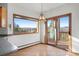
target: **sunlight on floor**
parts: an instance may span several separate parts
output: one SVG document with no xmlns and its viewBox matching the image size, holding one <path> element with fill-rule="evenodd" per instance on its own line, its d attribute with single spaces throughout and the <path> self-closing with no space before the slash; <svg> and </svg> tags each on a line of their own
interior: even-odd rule
<svg viewBox="0 0 79 59">
<path fill-rule="evenodd" d="M 75 54 L 70 53 L 66 51 L 52 46 L 43 44 L 37 44 L 39 45 L 35 45 L 27 48 L 22 49 L 12 53 L 11 53 L 6 56 L 74 56 Z"/>
</svg>

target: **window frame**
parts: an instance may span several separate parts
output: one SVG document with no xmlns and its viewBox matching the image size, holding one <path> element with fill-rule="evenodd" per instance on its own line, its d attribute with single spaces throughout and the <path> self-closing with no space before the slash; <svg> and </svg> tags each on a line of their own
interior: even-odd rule
<svg viewBox="0 0 79 59">
<path fill-rule="evenodd" d="M 52 20 L 52 19 L 56 21 L 56 37 L 58 40 L 56 42 L 56 46 L 57 44 L 57 43 L 60 37 L 58 35 L 61 33 L 58 33 L 57 22 L 58 22 L 58 18 L 66 16 L 69 16 L 69 35 L 72 36 L 72 13 L 65 13 L 67 14 L 62 14 L 60 15 L 47 18 L 47 20 Z M 48 33 L 47 25 L 47 21 L 45 25 L 46 25 L 46 32 L 45 37 L 46 35 L 47 39 L 46 38 L 45 43 L 49 44 L 48 43 L 48 37 L 47 37 L 48 35 L 47 31 Z M 70 41 L 69 39 L 70 43 L 72 41 L 72 37 Z M 72 49 L 71 45 L 72 46 L 69 42 L 70 46 Z M 60 28 L 59 29 L 60 31 Z"/>
<path fill-rule="evenodd" d="M 68 32 L 71 36 L 71 30 L 72 32 L 71 27 L 72 29 L 71 20 L 71 13 L 67 13 L 69 14 L 66 14 L 58 16 L 58 18 L 60 18 L 68 16 L 69 18 L 69 25 L 68 23 L 69 26 L 69 31 Z M 59 32 L 62 33 L 68 33 L 66 32 L 60 32 L 60 27 L 59 28 Z M 60 21 L 59 20 L 59 24 L 60 26 Z"/>
<path fill-rule="evenodd" d="M 64 17 L 65 16 L 69 16 L 69 34 L 72 35 L 72 13 L 67 13 L 65 14 L 60 15 L 52 17 L 51 17 L 46 20 L 48 20 L 55 19 L 58 23 L 58 18 Z M 59 29 L 60 31 L 60 28 Z"/>
<path fill-rule="evenodd" d="M 60 17 L 58 17 L 59 25 L 59 32 L 62 33 L 68 33 L 70 30 L 70 24 L 69 26 L 70 20 L 70 16 L 68 15 L 64 15 Z M 68 23 L 68 31 L 61 31 L 61 22 L 60 24 L 61 20 L 59 19 L 64 17 L 68 17 L 69 18 Z"/>
<path fill-rule="evenodd" d="M 13 34 L 17 35 L 26 34 L 32 34 L 40 32 L 39 31 L 39 22 L 37 18 L 30 17 L 17 14 L 13 14 Z M 28 18 L 28 20 L 38 22 L 37 25 L 37 31 L 35 32 L 19 32 L 15 33 L 14 30 L 14 18 L 22 19 L 20 18 L 25 19 L 27 20 Z M 34 19 L 35 20 L 30 20 L 30 19 Z"/>
</svg>

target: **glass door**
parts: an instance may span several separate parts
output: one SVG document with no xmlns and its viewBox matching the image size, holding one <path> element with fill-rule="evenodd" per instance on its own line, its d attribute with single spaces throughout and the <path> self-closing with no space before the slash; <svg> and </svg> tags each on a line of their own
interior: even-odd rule
<svg viewBox="0 0 79 59">
<path fill-rule="evenodd" d="M 60 48 L 66 50 L 71 49 L 71 14 L 65 14 L 67 15 L 62 15 L 55 17 L 49 18 L 47 22 L 47 26 L 48 30 L 47 29 L 48 33 L 47 31 L 48 37 L 48 42 L 47 40 L 48 44 L 50 44 L 54 45 L 58 48 Z"/>
<path fill-rule="evenodd" d="M 49 20 L 47 21 L 48 33 L 48 44 L 51 44 L 56 45 L 56 21 L 54 20 Z"/>
<path fill-rule="evenodd" d="M 59 36 L 59 40 L 57 42 L 57 47 L 67 50 L 68 50 L 68 46 L 69 36 L 69 16 L 62 16 L 64 17 L 60 17 L 58 18 L 58 22 L 59 26 L 58 24 L 59 30 L 58 28 Z"/>
</svg>

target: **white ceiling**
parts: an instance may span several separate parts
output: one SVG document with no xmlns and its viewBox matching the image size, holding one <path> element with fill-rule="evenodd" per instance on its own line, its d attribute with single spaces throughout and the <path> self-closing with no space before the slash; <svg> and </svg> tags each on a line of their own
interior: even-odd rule
<svg viewBox="0 0 79 59">
<path fill-rule="evenodd" d="M 27 16 L 30 16 L 38 18 L 40 16 L 41 10 L 41 3 L 10 3 L 10 6 L 11 4 L 14 9 L 14 13 L 18 14 L 19 13 L 23 14 Z M 46 17 L 46 13 L 48 13 L 56 8 L 61 6 L 65 4 L 66 3 L 42 3 L 43 7 L 43 13 Z M 16 10 L 16 8 L 17 8 L 17 9 Z M 19 11 L 20 10 L 22 11 Z M 25 13 L 25 11 L 26 11 L 26 12 Z"/>
<path fill-rule="evenodd" d="M 18 3 L 14 4 L 17 5 L 27 10 L 27 9 L 33 12 L 40 13 L 41 12 L 41 3 Z M 55 8 L 60 6 L 64 4 L 65 3 L 44 3 L 42 4 L 43 6 L 43 11 L 45 12 Z"/>
</svg>

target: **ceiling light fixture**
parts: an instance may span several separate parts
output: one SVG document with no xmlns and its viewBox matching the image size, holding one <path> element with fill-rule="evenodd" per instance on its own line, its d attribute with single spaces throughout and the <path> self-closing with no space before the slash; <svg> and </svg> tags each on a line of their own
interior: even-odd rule
<svg viewBox="0 0 79 59">
<path fill-rule="evenodd" d="M 44 21 L 45 23 L 46 19 L 43 13 L 43 3 L 41 3 L 41 13 L 39 19 L 39 21 Z"/>
</svg>

